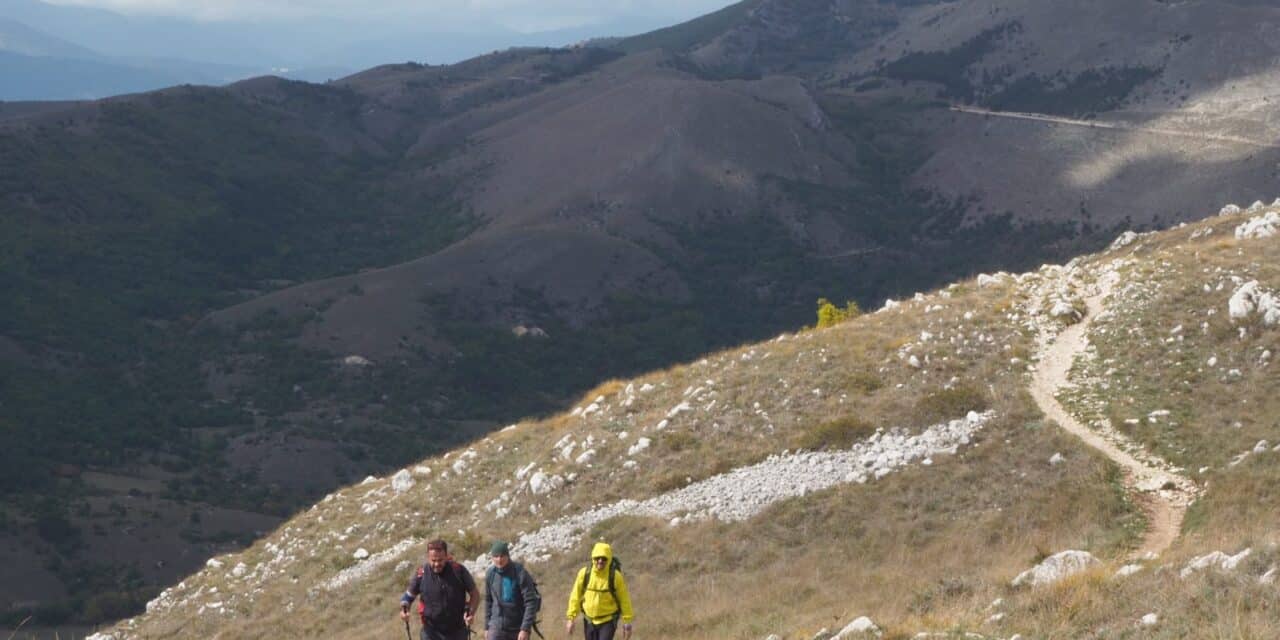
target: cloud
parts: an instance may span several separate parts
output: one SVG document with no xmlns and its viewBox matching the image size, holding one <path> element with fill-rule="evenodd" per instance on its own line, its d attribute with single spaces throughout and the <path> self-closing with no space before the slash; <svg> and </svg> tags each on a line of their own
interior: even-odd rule
<svg viewBox="0 0 1280 640">
<path fill-rule="evenodd" d="M 732 0 L 373 0 L 358 3 L 351 0 L 45 0 L 50 3 L 101 8 L 128 14 L 159 15 L 190 18 L 207 21 L 280 20 L 323 17 L 374 23 L 410 19 L 429 20 L 438 24 L 462 25 L 469 22 L 495 24 L 522 31 L 580 26 L 626 19 L 644 18 L 674 21 L 687 19 L 722 7 Z"/>
</svg>

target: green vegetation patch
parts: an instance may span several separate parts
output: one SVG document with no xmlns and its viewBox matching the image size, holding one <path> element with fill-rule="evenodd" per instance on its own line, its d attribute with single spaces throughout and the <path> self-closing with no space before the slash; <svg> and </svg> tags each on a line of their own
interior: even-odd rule
<svg viewBox="0 0 1280 640">
<path fill-rule="evenodd" d="M 1161 69 L 1145 67 L 1103 67 L 1089 70 L 1068 78 L 1061 71 L 1056 77 L 1045 77 L 1034 73 L 1018 78 L 996 93 L 982 100 L 983 105 L 995 110 L 1029 112 L 1067 116 L 1084 117 L 1118 108 L 1136 87 L 1160 75 Z"/>
<path fill-rule="evenodd" d="M 1021 31 L 1021 23 L 1013 21 L 989 28 L 957 46 L 944 51 L 924 52 L 912 52 L 883 66 L 881 73 L 890 78 L 905 81 L 929 82 L 942 85 L 945 97 L 962 101 L 972 100 L 977 92 L 968 75 L 969 67 L 976 63 L 993 50 L 1000 40 Z"/>
</svg>

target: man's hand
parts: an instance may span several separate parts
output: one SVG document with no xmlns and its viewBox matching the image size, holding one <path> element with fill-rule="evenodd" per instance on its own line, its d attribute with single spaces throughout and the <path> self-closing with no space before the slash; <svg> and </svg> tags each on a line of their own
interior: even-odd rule
<svg viewBox="0 0 1280 640">
<path fill-rule="evenodd" d="M 566 634 L 571 637 L 573 633 L 574 627 L 574 619 L 569 619 L 566 623 Z"/>
<path fill-rule="evenodd" d="M 408 621 L 409 617 L 409 609 L 406 607 L 401 607 L 400 612 L 400 619 L 403 621 Z"/>
<path fill-rule="evenodd" d="M 517 640 L 530 640 L 530 630 L 521 630 L 517 636 Z"/>
<path fill-rule="evenodd" d="M 464 622 L 467 627 L 471 627 L 474 621 L 475 617 L 475 612 L 471 611 L 464 612 Z"/>
<path fill-rule="evenodd" d="M 630 623 L 622 624 L 622 640 L 630 640 L 632 633 L 632 626 Z"/>
</svg>

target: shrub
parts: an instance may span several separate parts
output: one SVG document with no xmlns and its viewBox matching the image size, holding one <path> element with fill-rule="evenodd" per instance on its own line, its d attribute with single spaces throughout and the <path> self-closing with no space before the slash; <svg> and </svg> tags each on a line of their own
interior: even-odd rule
<svg viewBox="0 0 1280 640">
<path fill-rule="evenodd" d="M 801 449 L 819 450 L 824 449 L 839 449 L 851 447 L 854 443 L 874 433 L 876 427 L 858 417 L 849 415 L 841 417 L 818 425 L 802 433 L 796 440 L 796 446 Z"/>
<path fill-rule="evenodd" d="M 696 446 L 698 442 L 697 438 L 688 433 L 680 432 L 672 432 L 664 435 L 658 442 L 664 450 L 671 452 L 678 452 L 687 450 Z"/>
<path fill-rule="evenodd" d="M 825 328 L 838 324 L 861 314 L 861 310 L 854 301 L 846 301 L 844 308 L 839 308 L 825 298 L 819 298 L 817 302 L 817 329 Z"/>
<path fill-rule="evenodd" d="M 145 601 L 140 600 L 135 594 L 113 591 L 108 591 L 92 595 L 84 606 L 82 616 L 86 622 L 94 623 L 109 622 L 137 614 L 144 610 Z"/>
<path fill-rule="evenodd" d="M 857 371 L 848 375 L 845 380 L 845 386 L 850 389 L 865 393 L 871 393 L 883 388 L 884 384 L 883 380 L 876 374 L 868 371 Z"/>
<path fill-rule="evenodd" d="M 963 416 L 971 411 L 985 411 L 989 406 L 989 400 L 986 394 L 974 386 L 964 384 L 960 384 L 951 388 L 929 393 L 918 400 L 916 404 L 916 414 L 921 421 L 927 423 L 934 423 Z"/>
<path fill-rule="evenodd" d="M 688 475 L 678 470 L 665 474 L 655 479 L 652 486 L 654 491 L 660 493 L 664 493 L 676 490 L 681 488 L 688 484 Z"/>
<path fill-rule="evenodd" d="M 457 557 L 475 557 L 484 552 L 489 548 L 490 542 L 474 530 L 468 529 L 462 533 L 456 541 L 450 543 L 450 549 Z"/>
</svg>

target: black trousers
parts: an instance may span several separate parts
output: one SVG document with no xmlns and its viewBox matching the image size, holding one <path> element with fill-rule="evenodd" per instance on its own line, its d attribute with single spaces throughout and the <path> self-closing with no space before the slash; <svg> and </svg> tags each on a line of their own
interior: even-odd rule
<svg viewBox="0 0 1280 640">
<path fill-rule="evenodd" d="M 468 640 L 467 630 L 463 628 L 453 632 L 443 631 L 434 628 L 422 627 L 420 634 L 420 640 Z"/>
<path fill-rule="evenodd" d="M 584 628 L 585 640 L 613 640 L 618 625 L 618 621 L 612 621 L 597 625 L 593 624 L 590 620 L 584 620 Z"/>
</svg>

